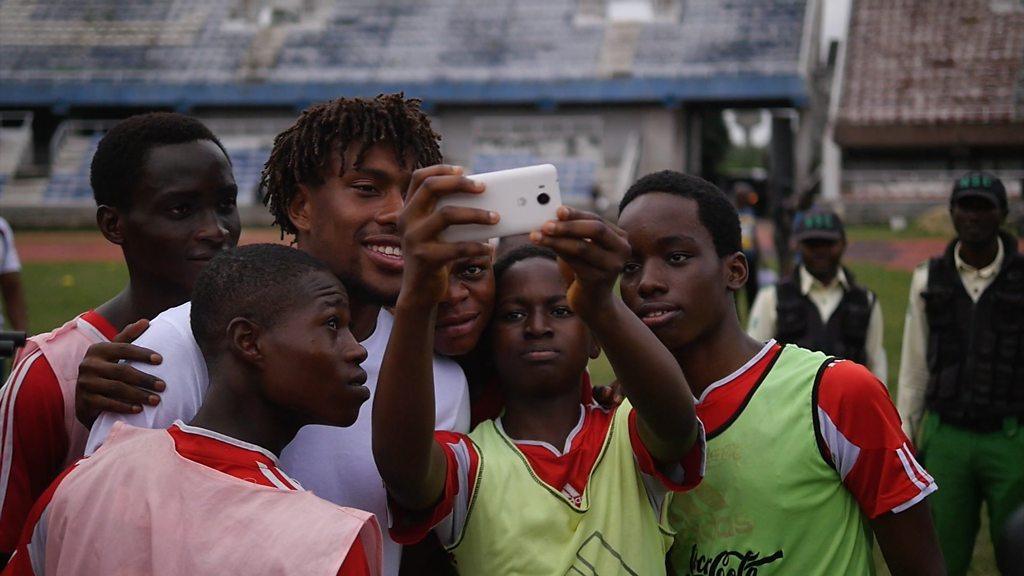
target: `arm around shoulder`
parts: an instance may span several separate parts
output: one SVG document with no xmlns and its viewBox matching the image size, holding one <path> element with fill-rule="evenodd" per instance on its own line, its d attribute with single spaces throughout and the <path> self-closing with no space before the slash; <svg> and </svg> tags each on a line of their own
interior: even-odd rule
<svg viewBox="0 0 1024 576">
<path fill-rule="evenodd" d="M 205 362 L 195 341 L 186 327 L 155 320 L 147 331 L 135 341 L 136 345 L 152 350 L 162 357 L 161 364 L 153 365 L 134 361 L 126 365 L 165 383 L 167 388 L 160 394 L 160 404 L 143 406 L 140 412 L 128 413 L 102 412 L 92 426 L 86 448 L 86 455 L 92 454 L 103 442 L 115 422 L 122 421 L 131 426 L 151 429 L 166 428 L 179 419 L 188 421 L 197 413 L 209 384 Z"/>
</svg>

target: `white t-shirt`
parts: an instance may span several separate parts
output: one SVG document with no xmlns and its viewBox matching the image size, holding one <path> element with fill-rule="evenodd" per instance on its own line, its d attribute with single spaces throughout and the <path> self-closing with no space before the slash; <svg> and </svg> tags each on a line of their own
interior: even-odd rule
<svg viewBox="0 0 1024 576">
<path fill-rule="evenodd" d="M 21 271 L 21 265 L 15 245 L 13 232 L 10 226 L 6 220 L 0 217 L 0 275 L 17 272 Z M 4 316 L 0 310 L 0 327 L 4 326 Z"/>
<path fill-rule="evenodd" d="M 358 419 L 352 427 L 306 426 L 281 453 L 280 466 L 307 489 L 336 504 L 375 513 L 384 531 L 384 575 L 397 575 L 402 547 L 389 538 L 386 493 L 372 456 L 371 429 L 372 397 L 393 323 L 391 314 L 382 309 L 374 333 L 362 343 L 369 355 L 362 365 L 368 376 L 366 386 L 371 390 L 371 399 L 362 405 Z M 197 413 L 208 386 L 208 376 L 204 360 L 192 334 L 189 320 L 190 302 L 166 311 L 153 320 L 150 327 L 135 343 L 160 353 L 163 357 L 162 364 L 155 366 L 132 363 L 134 367 L 161 378 L 168 385 L 157 407 L 145 406 L 140 414 L 102 413 L 92 428 L 86 449 L 87 456 L 97 449 L 117 420 L 137 427 L 166 428 L 179 419 L 188 422 Z M 468 386 L 461 368 L 452 360 L 435 355 L 434 366 L 436 429 L 468 432 L 470 417 Z"/>
</svg>

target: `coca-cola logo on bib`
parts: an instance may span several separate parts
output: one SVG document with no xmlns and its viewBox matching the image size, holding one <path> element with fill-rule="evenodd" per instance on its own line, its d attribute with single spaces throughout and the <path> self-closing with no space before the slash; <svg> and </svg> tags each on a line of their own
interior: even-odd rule
<svg viewBox="0 0 1024 576">
<path fill-rule="evenodd" d="M 689 565 L 690 574 L 696 576 L 758 576 L 761 567 L 770 564 L 784 557 L 781 549 L 768 556 L 762 557 L 762 553 L 749 550 L 744 552 L 725 550 L 713 555 L 706 555 L 699 552 L 697 545 L 693 545 Z"/>
</svg>

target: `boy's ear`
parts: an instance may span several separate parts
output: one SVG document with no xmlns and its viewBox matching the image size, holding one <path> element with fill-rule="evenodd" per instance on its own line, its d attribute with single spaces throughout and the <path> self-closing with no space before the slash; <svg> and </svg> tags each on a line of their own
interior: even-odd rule
<svg viewBox="0 0 1024 576">
<path fill-rule="evenodd" d="M 595 359 L 599 357 L 601 353 L 601 349 L 599 344 L 597 340 L 588 329 L 588 355 L 590 359 Z"/>
<path fill-rule="evenodd" d="M 311 197 L 312 192 L 307 185 L 299 183 L 297 187 L 296 192 L 287 207 L 287 214 L 289 219 L 298 231 L 304 232 L 308 232 L 311 227 L 312 212 Z"/>
<path fill-rule="evenodd" d="M 745 255 L 741 252 L 737 252 L 725 257 L 723 271 L 726 285 L 729 290 L 734 292 L 740 290 L 747 282 L 749 271 L 749 267 Z"/>
<path fill-rule="evenodd" d="M 247 318 L 238 317 L 233 319 L 227 327 L 228 342 L 232 353 L 247 363 L 257 364 L 261 362 L 263 358 L 261 352 L 260 345 L 261 327 Z"/>
<path fill-rule="evenodd" d="M 110 242 L 116 245 L 122 245 L 124 242 L 124 216 L 119 209 L 111 206 L 101 205 L 97 208 L 96 217 L 97 226 L 105 238 Z"/>
</svg>

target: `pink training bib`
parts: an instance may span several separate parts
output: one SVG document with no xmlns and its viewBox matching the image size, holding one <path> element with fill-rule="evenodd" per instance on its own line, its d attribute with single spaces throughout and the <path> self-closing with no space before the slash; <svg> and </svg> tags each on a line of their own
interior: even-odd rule
<svg viewBox="0 0 1024 576">
<path fill-rule="evenodd" d="M 246 482 L 184 458 L 175 451 L 173 440 L 165 430 L 144 430 L 117 423 L 97 454 L 80 462 L 62 481 L 40 521 L 45 532 L 45 575 L 80 574 L 177 576 L 238 574 L 309 575 L 336 575 L 356 537 L 361 537 L 372 574 L 379 574 L 381 558 L 381 535 L 373 514 L 332 504 L 307 491 L 287 491 Z"/>
<path fill-rule="evenodd" d="M 64 411 L 63 418 L 68 440 L 68 450 L 62 467 L 67 467 L 83 456 L 89 430 L 77 420 L 75 412 L 76 383 L 80 364 L 89 346 L 96 343 L 109 341 L 99 330 L 80 317 L 71 320 L 55 330 L 29 338 L 19 357 L 26 357 L 36 349 L 40 350 L 56 376 L 63 398 Z"/>
</svg>

